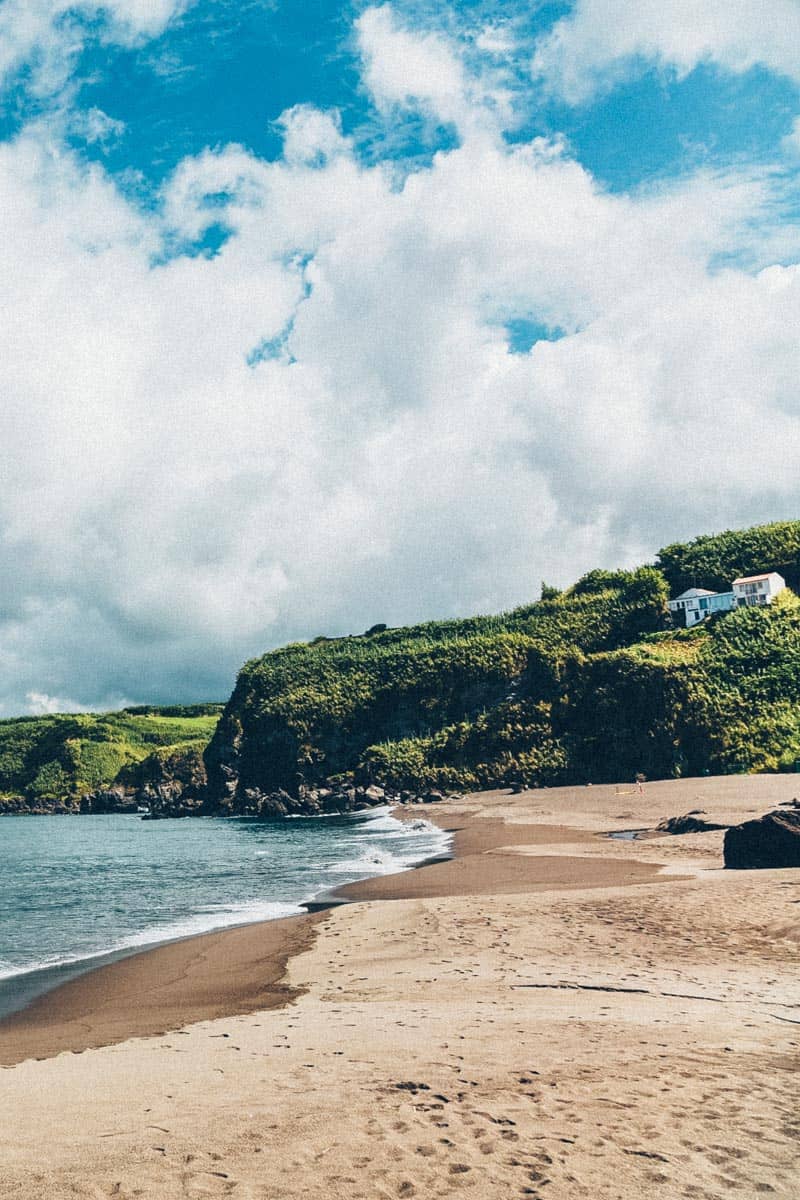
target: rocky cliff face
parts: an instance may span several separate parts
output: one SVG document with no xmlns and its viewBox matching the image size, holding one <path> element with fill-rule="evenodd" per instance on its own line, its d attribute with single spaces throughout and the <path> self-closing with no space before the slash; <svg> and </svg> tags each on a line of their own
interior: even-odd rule
<svg viewBox="0 0 800 1200">
<path fill-rule="evenodd" d="M 80 802 L 80 811 L 92 813 L 134 812 L 145 807 L 152 816 L 190 816 L 205 812 L 207 780 L 201 745 L 159 751 L 123 770 L 114 785 L 84 795 Z"/>
</svg>

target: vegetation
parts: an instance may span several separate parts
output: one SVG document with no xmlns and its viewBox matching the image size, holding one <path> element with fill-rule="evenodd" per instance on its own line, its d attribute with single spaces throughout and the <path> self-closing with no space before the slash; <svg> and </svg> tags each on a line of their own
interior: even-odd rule
<svg viewBox="0 0 800 1200">
<path fill-rule="evenodd" d="M 701 538 L 660 551 L 657 566 L 631 571 L 593 570 L 564 593 L 543 584 L 541 601 L 505 614 L 385 630 L 375 626 L 368 635 L 292 645 L 246 664 L 205 756 L 212 796 L 232 804 L 246 792 L 315 787 L 328 781 L 384 785 L 398 790 L 461 789 L 517 784 L 615 781 L 643 773 L 652 778 L 709 772 L 789 769 L 800 756 L 800 606 L 788 592 L 772 607 L 723 613 L 692 629 L 674 628 L 664 605 L 668 596 L 692 584 L 727 589 L 735 575 L 773 569 L 797 580 L 800 522 L 783 522 L 751 530 Z"/>
<path fill-rule="evenodd" d="M 728 591 L 732 580 L 740 575 L 772 571 L 778 571 L 792 589 L 800 590 L 800 521 L 782 521 L 738 531 L 726 531 L 717 535 L 701 536 L 686 544 L 673 544 L 661 550 L 658 555 L 657 564 L 667 580 L 673 596 L 693 586 L 699 586 L 718 591 Z"/>
<path fill-rule="evenodd" d="M 222 705 L 199 705 L 174 708 L 134 708 L 107 714 L 59 714 L 0 721 L 0 798 L 23 800 L 26 807 L 47 807 L 57 802 L 75 805 L 81 795 L 131 779 L 132 768 L 136 766 L 141 777 L 147 776 L 148 760 L 193 751 L 198 756 L 213 733 L 222 710 Z"/>
<path fill-rule="evenodd" d="M 673 626 L 665 600 L 692 584 L 726 590 L 736 575 L 775 569 L 800 586 L 800 522 L 781 522 L 748 530 L 707 536 L 662 549 L 655 565 L 632 571 L 593 570 L 564 592 L 543 583 L 540 600 L 507 613 L 392 628 L 377 623 L 360 636 L 297 642 L 245 664 L 228 704 L 129 709 L 111 714 L 56 715 L 0 722 L 0 804 L 14 796 L 31 809 L 77 804 L 80 797 L 94 792 L 93 811 L 106 804 L 103 791 L 113 785 L 172 811 L 181 803 L 196 812 L 262 811 L 261 798 L 285 792 L 296 798 L 330 783 L 339 788 L 377 784 L 401 791 L 620 780 L 642 773 L 653 779 L 688 774 L 792 769 L 800 756 L 800 602 L 787 590 L 771 606 L 721 613 L 690 629 Z"/>
<path fill-rule="evenodd" d="M 613 650 L 664 624 L 667 589 L 662 576 L 651 567 L 618 573 L 602 584 L 555 595 L 500 616 L 431 623 L 371 635 L 291 646 L 245 665 L 206 757 L 212 794 L 222 795 L 226 783 L 235 778 L 238 793 L 313 786 L 343 774 L 358 783 L 375 782 L 406 788 L 482 786 L 537 775 L 555 776 L 567 769 L 562 748 L 552 730 L 551 705 L 556 701 L 567 658 Z"/>
</svg>

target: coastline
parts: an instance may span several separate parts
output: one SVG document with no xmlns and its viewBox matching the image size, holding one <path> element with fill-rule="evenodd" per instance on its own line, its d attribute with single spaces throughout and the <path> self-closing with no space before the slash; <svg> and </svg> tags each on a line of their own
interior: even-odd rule
<svg viewBox="0 0 800 1200">
<path fill-rule="evenodd" d="M 4 1136 L 0 1159 L 5 1192 L 16 1200 L 165 1200 L 238 1195 L 250 1200 L 302 1200 L 317 1189 L 333 1200 L 448 1197 L 464 1192 L 490 1200 L 522 1195 L 558 1200 L 716 1200 L 728 1194 L 795 1200 L 800 993 L 796 912 L 800 877 L 792 870 L 724 871 L 721 831 L 610 840 L 608 833 L 654 827 L 661 818 L 700 808 L 719 821 L 738 822 L 793 798 L 797 780 L 775 776 L 693 780 L 647 785 L 644 796 L 611 787 L 475 795 L 437 806 L 434 818 L 457 833 L 456 859 L 346 887 L 348 901 L 321 913 L 248 926 L 151 950 L 95 973 L 93 998 L 86 990 L 88 975 L 70 985 L 74 1047 L 96 1041 L 103 1004 L 110 1005 L 117 1023 L 104 1047 L 27 1060 L 4 1072 Z M 154 988 L 167 1034 L 144 1036 L 132 1024 L 148 1007 L 147 988 Z M 17 1059 L 23 1036 L 41 1054 L 43 1029 L 16 1027 Z M 64 990 L 50 994 L 54 1018 L 68 1016 Z M 392 892 L 423 887 L 430 895 L 395 900 Z M 238 996 L 226 978 L 240 967 Z"/>
<path fill-rule="evenodd" d="M 27 1004 L 0 1019 L 0 1068 L 12 1066 L 31 1058 L 44 1059 L 64 1052 L 79 1053 L 135 1038 L 158 1036 L 196 1022 L 275 1008 L 291 1002 L 296 993 L 281 983 L 290 960 L 310 947 L 318 924 L 332 907 L 365 902 L 430 899 L 434 897 L 527 894 L 628 886 L 663 881 L 663 866 L 629 854 L 598 851 L 601 829 L 561 823 L 508 821 L 516 799 L 503 789 L 433 806 L 396 806 L 392 814 L 403 820 L 427 819 L 452 836 L 452 854 L 443 860 L 425 861 L 403 871 L 345 884 L 307 904 L 308 914 L 238 925 L 113 955 L 112 961 L 77 970 L 71 979 L 33 997 Z M 546 789 L 526 796 L 589 795 L 593 801 L 610 788 Z M 704 781 L 684 781 L 693 787 Z"/>
<path fill-rule="evenodd" d="M 89 977 L 93 980 L 86 999 L 92 1010 L 96 1003 L 96 995 L 104 994 L 95 986 L 94 977 L 126 960 L 142 956 L 174 946 L 183 946 L 176 954 L 176 970 L 183 975 L 183 964 L 192 960 L 186 945 L 197 943 L 197 954 L 203 953 L 206 944 L 202 939 L 246 928 L 257 929 L 264 926 L 270 946 L 277 947 L 280 941 L 274 925 L 285 917 L 326 911 L 336 901 L 323 892 L 325 899 L 275 901 L 274 906 L 285 910 L 281 916 L 256 914 L 243 917 L 236 911 L 229 923 L 214 922 L 209 928 L 188 931 L 153 930 L 153 939 L 120 945 L 106 951 L 96 951 L 85 956 L 66 959 L 0 978 L 0 1067 L 2 1063 L 3 1028 L 15 1017 L 20 1028 L 27 1022 L 30 1011 L 30 1021 L 50 1030 L 62 989 Z M 147 1004 L 153 1011 L 149 1021 L 140 1010 L 131 1015 L 137 1034 L 160 1032 L 165 1004 L 160 997 L 156 1005 L 149 998 Z M 257 961 L 258 945 L 242 947 L 233 941 L 237 970 L 246 970 L 246 961 Z M 379 809 L 370 808 L 350 816 L 365 818 L 388 816 L 392 809 L 388 805 Z M 208 1013 L 213 1014 L 217 1007 L 214 995 L 218 998 L 226 988 L 220 977 L 208 1003 Z M 286 935 L 287 947 L 284 959 L 293 952 L 294 942 L 293 926 L 288 926 Z M 228 1004 L 234 1006 L 242 1002 L 239 988 L 231 985 Z M 178 1009 L 197 1012 L 196 1004 L 190 996 L 185 1002 L 178 997 Z M 126 1007 L 122 982 L 112 990 L 120 1006 Z M 115 971 L 107 980 L 127 978 L 127 972 Z M 69 988 L 63 995 L 71 1005 L 75 989 Z M 418 850 L 419 863 L 427 862 L 426 852 Z M 57 992 L 53 1004 L 45 1003 L 45 997 Z M 251 1011 L 253 1004 L 251 999 L 241 1011 Z M 69 1038 L 67 1048 L 73 1048 L 76 1039 Z M 171 1023 L 180 1019 L 179 1010 Z M 169 957 L 162 955 L 161 959 L 165 964 Z M 112 1025 L 119 1025 L 115 1016 Z"/>
<path fill-rule="evenodd" d="M 619 859 L 589 859 L 561 855 L 537 859 L 535 880 L 531 878 L 531 862 L 520 855 L 495 853 L 508 842 L 508 827 L 503 819 L 486 820 L 416 805 L 395 807 L 391 813 L 403 821 L 424 818 L 452 836 L 452 853 L 389 875 L 370 877 L 339 887 L 306 904 L 306 914 L 234 926 L 127 951 L 111 952 L 98 965 L 58 967 L 68 978 L 32 995 L 25 1004 L 0 1018 L 0 1068 L 13 1066 L 30 1058 L 45 1059 L 65 1052 L 80 1053 L 134 1038 L 159 1036 L 192 1023 L 275 1008 L 291 1002 L 296 993 L 281 983 L 291 958 L 307 949 L 327 911 L 342 904 L 451 895 L 478 895 L 489 889 L 499 893 L 551 890 L 554 886 L 574 889 L 653 881 L 660 869 L 650 864 L 626 864 L 621 871 Z M 513 834 L 516 845 L 595 844 L 595 835 L 563 825 L 515 825 Z"/>
</svg>

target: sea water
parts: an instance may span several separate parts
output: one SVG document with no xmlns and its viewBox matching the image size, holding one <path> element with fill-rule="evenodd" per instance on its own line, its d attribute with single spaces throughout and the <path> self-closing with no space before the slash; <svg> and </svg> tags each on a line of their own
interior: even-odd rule
<svg viewBox="0 0 800 1200">
<path fill-rule="evenodd" d="M 352 880 L 396 872 L 447 852 L 450 837 L 423 819 L 402 823 L 382 809 L 344 816 L 265 822 L 253 819 L 210 818 L 145 821 L 134 815 L 5 817 L 0 820 L 0 1016 L 19 1008 L 36 995 L 81 972 L 144 947 L 216 929 L 298 913 L 306 903 Z"/>
</svg>

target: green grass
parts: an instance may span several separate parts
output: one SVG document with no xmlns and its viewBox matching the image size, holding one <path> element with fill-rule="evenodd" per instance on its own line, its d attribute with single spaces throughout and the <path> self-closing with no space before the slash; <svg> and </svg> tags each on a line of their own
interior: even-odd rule
<svg viewBox="0 0 800 1200">
<path fill-rule="evenodd" d="M 183 746 L 205 746 L 214 732 L 223 706 L 200 705 L 196 707 L 135 709 L 103 714 L 59 714 L 0 721 L 0 795 L 24 797 L 30 801 L 43 802 L 68 799 L 113 784 L 127 768 L 162 750 L 173 752 Z"/>
<path fill-rule="evenodd" d="M 788 580 L 799 579 L 800 522 L 780 523 L 703 538 L 661 550 L 657 566 L 631 571 L 593 570 L 562 594 L 545 587 L 542 600 L 507 613 L 372 632 L 364 636 L 293 645 L 246 663 L 206 754 L 211 793 L 221 797 L 224 784 L 235 778 L 240 796 L 247 789 L 295 791 L 299 784 L 318 784 L 329 778 L 411 789 L 488 787 L 519 781 L 549 784 L 617 780 L 642 772 L 653 778 L 721 771 L 787 769 L 800 754 L 800 664 L 797 657 L 798 605 L 789 593 L 770 609 L 733 611 L 689 630 L 673 627 L 665 609 L 666 597 L 693 583 L 727 589 L 735 575 L 777 568 Z"/>
<path fill-rule="evenodd" d="M 208 770 L 208 798 L 229 812 L 230 783 L 235 783 L 234 809 L 248 789 L 295 791 L 330 780 L 414 789 L 490 787 L 516 782 L 552 784 L 691 774 L 791 769 L 800 755 L 800 602 L 788 591 L 771 607 L 720 614 L 689 630 L 672 626 L 665 600 L 693 583 L 721 590 L 737 575 L 777 569 L 791 584 L 800 585 L 800 521 L 786 521 L 667 546 L 655 565 L 632 571 L 593 570 L 564 592 L 544 586 L 540 600 L 508 612 L 394 628 L 375 627 L 358 637 L 323 638 L 280 648 L 244 664 L 228 704 L 127 709 L 118 713 L 45 716 L 0 722 L 0 796 L 22 796 L 40 806 L 120 783 L 134 787 L 165 781 L 189 782 L 198 795 Z"/>
</svg>

